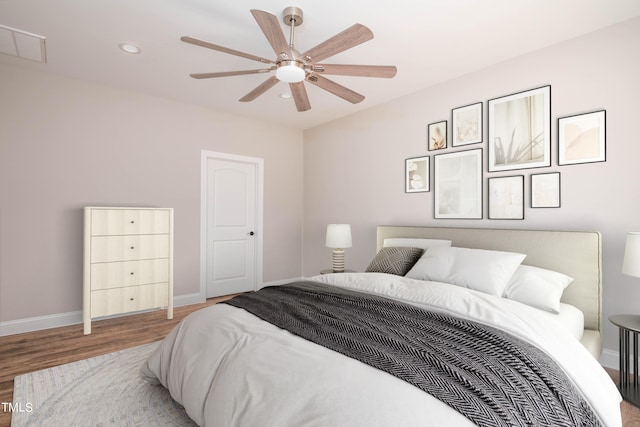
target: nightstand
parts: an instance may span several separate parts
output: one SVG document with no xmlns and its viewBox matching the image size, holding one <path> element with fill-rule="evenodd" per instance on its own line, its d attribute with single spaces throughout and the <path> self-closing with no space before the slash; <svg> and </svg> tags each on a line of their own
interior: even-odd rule
<svg viewBox="0 0 640 427">
<path fill-rule="evenodd" d="M 608 318 L 613 324 L 619 327 L 619 358 L 620 380 L 619 389 L 624 399 L 628 401 L 636 406 L 640 407 L 640 385 L 638 382 L 639 377 L 638 342 L 638 335 L 640 332 L 640 316 L 636 315 L 613 315 Z M 630 369 L 631 360 L 633 360 L 633 374 Z M 634 339 L 631 340 L 631 334 Z"/>
<path fill-rule="evenodd" d="M 325 269 L 320 271 L 321 276 L 322 275 L 327 274 L 331 274 L 335 272 L 330 268 L 329 269 Z M 346 269 L 343 271 L 338 273 L 348 273 L 355 272 L 355 270 L 347 269 Z"/>
</svg>

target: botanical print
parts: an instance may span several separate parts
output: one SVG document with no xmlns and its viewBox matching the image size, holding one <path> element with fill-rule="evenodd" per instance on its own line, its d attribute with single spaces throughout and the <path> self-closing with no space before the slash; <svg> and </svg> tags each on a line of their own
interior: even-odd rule
<svg viewBox="0 0 640 427">
<path fill-rule="evenodd" d="M 531 208 L 551 208 L 560 207 L 560 172 L 553 172 L 555 173 L 535 174 L 531 175 Z"/>
<path fill-rule="evenodd" d="M 496 99 L 489 101 L 489 171 L 495 171 L 550 166 L 550 86 L 549 86 Z"/>
<path fill-rule="evenodd" d="M 489 219 L 524 219 L 524 203 L 523 199 L 524 185 L 524 175 L 507 177 L 493 178 L 489 178 Z"/>
<path fill-rule="evenodd" d="M 482 103 L 478 103 L 452 110 L 452 146 L 457 146 L 482 142 Z"/>
<path fill-rule="evenodd" d="M 429 156 L 423 157 L 406 159 L 405 170 L 406 175 L 405 180 L 405 192 L 409 193 L 429 191 Z"/>
<path fill-rule="evenodd" d="M 436 150 L 443 149 L 447 147 L 447 121 L 440 121 L 442 122 L 433 123 L 428 125 L 428 150 Z"/>
<path fill-rule="evenodd" d="M 559 165 L 604 161 L 605 159 L 605 110 L 568 117 L 558 118 Z"/>
<path fill-rule="evenodd" d="M 435 156 L 435 185 L 434 218 L 465 218 L 482 219 L 482 149 L 464 151 L 445 154 Z"/>
</svg>

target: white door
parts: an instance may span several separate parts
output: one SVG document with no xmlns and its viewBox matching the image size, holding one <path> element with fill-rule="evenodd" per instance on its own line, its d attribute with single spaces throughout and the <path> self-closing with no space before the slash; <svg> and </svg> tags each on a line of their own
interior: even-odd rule
<svg viewBox="0 0 640 427">
<path fill-rule="evenodd" d="M 262 276 L 258 272 L 257 246 L 259 241 L 257 237 L 260 211 L 258 204 L 258 163 L 209 157 L 206 161 L 206 298 L 241 292 L 257 290 L 257 278 Z"/>
</svg>

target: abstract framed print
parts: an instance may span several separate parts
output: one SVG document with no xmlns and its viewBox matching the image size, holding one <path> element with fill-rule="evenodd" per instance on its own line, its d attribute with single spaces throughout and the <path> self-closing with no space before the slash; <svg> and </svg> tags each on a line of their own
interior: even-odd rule
<svg viewBox="0 0 640 427">
<path fill-rule="evenodd" d="M 447 120 L 439 122 L 428 124 L 428 138 L 427 145 L 429 151 L 438 150 L 447 148 Z"/>
<path fill-rule="evenodd" d="M 524 219 L 524 175 L 512 176 L 489 178 L 489 196 L 488 219 Z"/>
<path fill-rule="evenodd" d="M 602 110 L 593 112 L 558 118 L 558 165 L 567 165 L 585 163 L 602 162 L 606 161 L 606 114 L 605 110 Z"/>
<path fill-rule="evenodd" d="M 430 170 L 429 156 L 424 156 L 422 157 L 409 158 L 405 160 L 405 193 L 411 193 L 426 192 L 430 191 L 430 184 L 429 180 Z"/>
<path fill-rule="evenodd" d="M 483 128 L 483 119 L 482 112 L 483 102 L 477 103 L 453 109 L 452 112 L 452 147 L 454 147 L 482 142 Z"/>
<path fill-rule="evenodd" d="M 551 173 L 535 174 L 531 174 L 531 208 L 559 208 L 561 205 L 560 176 L 560 172 L 549 172 Z"/>
<path fill-rule="evenodd" d="M 550 95 L 551 85 L 538 88 L 494 99 L 488 101 L 488 164 L 489 172 L 542 167 L 547 167 L 551 165 L 551 108 Z"/>
<path fill-rule="evenodd" d="M 434 219 L 482 219 L 483 212 L 482 203 L 482 148 L 443 154 L 434 156 L 434 189 Z"/>
</svg>

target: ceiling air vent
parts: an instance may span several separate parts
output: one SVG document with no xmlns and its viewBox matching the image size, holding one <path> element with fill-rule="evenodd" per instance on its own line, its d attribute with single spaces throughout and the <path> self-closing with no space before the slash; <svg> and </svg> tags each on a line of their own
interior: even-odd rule
<svg viewBox="0 0 640 427">
<path fill-rule="evenodd" d="M 39 62 L 46 63 L 46 37 L 5 26 L 0 25 L 0 53 L 11 55 Z"/>
</svg>

